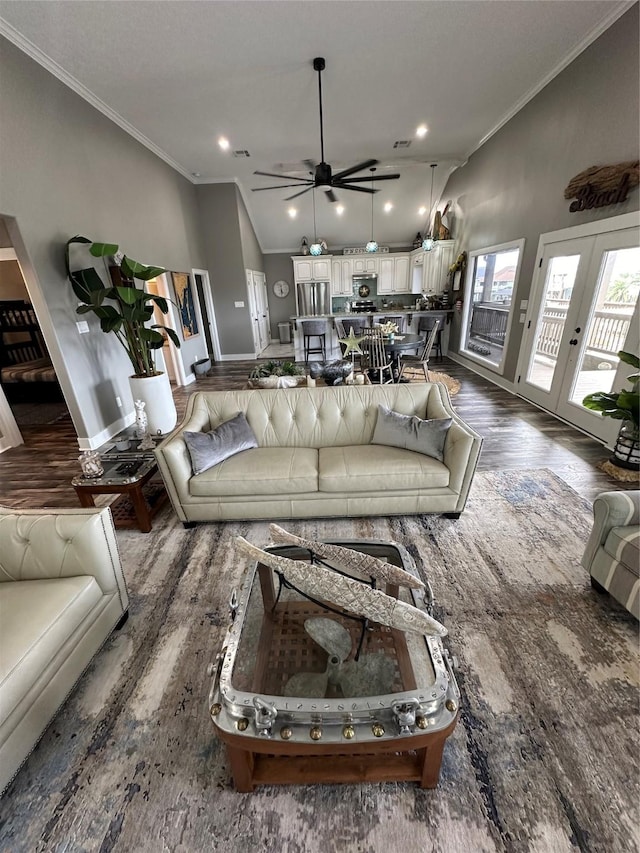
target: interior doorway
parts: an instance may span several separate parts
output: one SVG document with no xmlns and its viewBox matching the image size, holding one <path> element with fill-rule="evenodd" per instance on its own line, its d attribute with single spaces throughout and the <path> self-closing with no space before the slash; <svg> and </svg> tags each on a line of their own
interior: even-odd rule
<svg viewBox="0 0 640 853">
<path fill-rule="evenodd" d="M 38 431 L 50 433 L 59 424 L 69 427 L 70 413 L 60 387 L 24 275 L 4 217 L 0 217 L 0 452 L 25 442 L 37 441 Z"/>
</svg>

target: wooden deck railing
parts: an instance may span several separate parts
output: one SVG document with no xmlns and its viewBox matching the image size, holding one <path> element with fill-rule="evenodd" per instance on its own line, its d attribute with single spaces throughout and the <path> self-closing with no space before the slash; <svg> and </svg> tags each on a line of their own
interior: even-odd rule
<svg viewBox="0 0 640 853">
<path fill-rule="evenodd" d="M 615 303 L 606 303 L 603 309 L 595 311 L 586 347 L 590 352 L 614 356 L 624 347 L 635 305 Z M 504 345 L 510 308 L 477 303 L 473 308 L 470 330 L 470 339 L 483 340 L 499 346 Z M 557 358 L 567 316 L 568 304 L 556 304 L 545 307 L 536 346 L 536 354 L 546 356 L 553 359 Z"/>
</svg>

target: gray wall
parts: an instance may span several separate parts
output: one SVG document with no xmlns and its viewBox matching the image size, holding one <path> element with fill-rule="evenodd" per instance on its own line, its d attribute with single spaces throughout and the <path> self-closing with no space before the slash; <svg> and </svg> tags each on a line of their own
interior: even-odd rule
<svg viewBox="0 0 640 853">
<path fill-rule="evenodd" d="M 236 195 L 240 233 L 240 237 L 243 251 L 243 260 L 245 269 L 256 270 L 254 271 L 264 272 L 264 260 L 262 252 L 250 219 L 242 196 L 236 185 Z"/>
<path fill-rule="evenodd" d="M 211 287 L 218 325 L 218 332 L 222 353 L 226 355 L 253 353 L 254 347 L 248 304 L 240 213 L 238 203 L 239 195 L 235 183 L 223 183 L 197 186 L 198 204 L 205 258 L 205 268 L 209 269 Z M 244 301 L 244 308 L 235 308 L 234 301 Z"/>
<path fill-rule="evenodd" d="M 271 329 L 270 333 L 273 340 L 279 340 L 278 329 L 278 323 L 286 321 L 296 313 L 295 298 L 295 290 L 293 270 L 293 263 L 291 259 L 291 254 L 278 253 L 264 255 L 264 270 L 266 275 Z M 289 294 L 282 298 L 274 296 L 273 285 L 278 280 L 284 280 L 289 284 L 290 288 Z"/>
<path fill-rule="evenodd" d="M 71 382 L 62 386 L 80 439 L 95 435 L 133 409 L 127 378 L 131 370 L 125 354 L 113 335 L 101 333 L 96 319 L 88 319 L 91 333 L 79 336 L 76 329 L 75 301 L 64 271 L 63 248 L 68 237 L 80 233 L 92 239 L 115 242 L 134 259 L 176 270 L 206 267 L 199 240 L 198 217 L 195 187 L 7 41 L 0 38 L 0 121 L 3 129 L 0 150 L 0 215 L 14 217 L 32 269 L 39 282 L 55 331 L 46 338 L 54 363 L 62 356 Z M 116 407 L 116 395 L 123 399 L 124 409 Z"/>
<path fill-rule="evenodd" d="M 631 191 L 626 203 L 581 213 L 569 213 L 569 203 L 563 196 L 564 189 L 574 176 L 590 166 L 613 164 L 638 158 L 640 146 L 638 7 L 637 3 L 471 157 L 466 165 L 451 176 L 441 197 L 455 201 L 455 225 L 453 231 L 457 252 L 475 250 L 524 237 L 526 241 L 519 284 L 515 299 L 516 306 L 529 295 L 540 234 L 637 210 L 639 206 L 638 187 Z M 514 380 L 523 327 L 518 323 L 516 310 L 505 366 L 504 379 Z M 449 348 L 455 350 L 460 334 L 459 319 L 456 315 Z"/>
</svg>

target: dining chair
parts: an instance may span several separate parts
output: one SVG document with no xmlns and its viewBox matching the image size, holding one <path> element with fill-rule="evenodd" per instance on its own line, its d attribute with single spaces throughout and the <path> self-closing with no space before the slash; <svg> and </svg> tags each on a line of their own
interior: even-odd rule
<svg viewBox="0 0 640 853">
<path fill-rule="evenodd" d="M 438 326 L 438 333 L 435 339 L 435 354 L 439 361 L 442 361 L 442 319 L 433 317 L 423 316 L 419 318 L 418 327 L 418 333 L 425 331 L 430 332 L 436 323 Z"/>
<path fill-rule="evenodd" d="M 403 356 L 400 366 L 398 381 L 401 380 L 406 369 L 409 368 L 413 371 L 421 368 L 424 374 L 425 381 L 429 382 L 428 367 L 430 355 L 438 334 L 440 324 L 440 320 L 436 319 L 433 323 L 431 329 L 421 353 L 417 355 L 409 355 Z"/>
<path fill-rule="evenodd" d="M 369 319 L 365 316 L 354 316 L 345 318 L 341 320 L 347 336 L 352 327 L 355 335 L 361 335 L 363 329 L 369 327 Z"/>
<path fill-rule="evenodd" d="M 370 378 L 374 378 L 377 373 L 377 382 L 380 384 L 388 384 L 394 382 L 393 371 L 393 366 L 391 356 L 385 349 L 383 335 L 379 328 L 367 328 L 362 331 L 364 338 L 361 345 L 363 350 L 362 365 L 362 369 L 368 371 Z M 384 375 L 388 372 L 389 378 L 385 380 Z"/>
</svg>

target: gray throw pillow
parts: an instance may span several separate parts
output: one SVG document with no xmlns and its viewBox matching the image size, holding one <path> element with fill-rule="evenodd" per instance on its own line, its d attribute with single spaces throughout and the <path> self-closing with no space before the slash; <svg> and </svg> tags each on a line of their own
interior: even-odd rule
<svg viewBox="0 0 640 853">
<path fill-rule="evenodd" d="M 248 423 L 244 414 L 240 412 L 231 419 L 221 424 L 216 428 L 206 433 L 186 431 L 182 434 L 188 449 L 191 458 L 193 474 L 199 474 L 240 452 L 258 446 L 254 432 Z"/>
<path fill-rule="evenodd" d="M 371 443 L 397 447 L 424 454 L 442 461 L 445 441 L 447 434 L 452 422 L 452 418 L 432 419 L 425 420 L 415 416 L 400 414 L 379 404 L 377 421 Z"/>
</svg>

